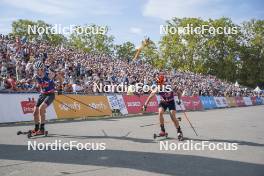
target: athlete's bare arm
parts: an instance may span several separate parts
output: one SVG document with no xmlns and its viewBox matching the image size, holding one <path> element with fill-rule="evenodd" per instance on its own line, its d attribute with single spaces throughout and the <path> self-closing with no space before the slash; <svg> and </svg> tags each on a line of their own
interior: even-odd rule
<svg viewBox="0 0 264 176">
<path fill-rule="evenodd" d="M 154 97 L 158 90 L 159 89 L 154 89 L 156 90 L 153 90 L 147 99 L 144 105 L 145 106 L 147 106 L 150 100 Z"/>
</svg>

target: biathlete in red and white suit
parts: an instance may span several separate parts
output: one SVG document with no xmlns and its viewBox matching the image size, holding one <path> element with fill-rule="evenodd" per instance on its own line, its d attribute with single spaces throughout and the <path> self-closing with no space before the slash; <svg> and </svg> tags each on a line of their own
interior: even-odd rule
<svg viewBox="0 0 264 176">
<path fill-rule="evenodd" d="M 181 103 L 181 91 L 180 93 L 177 89 L 177 92 L 173 92 L 176 91 L 172 89 L 168 91 L 160 91 L 158 88 L 151 92 L 151 93 L 147 99 L 143 107 L 143 110 L 146 110 L 148 104 L 152 97 L 154 97 L 156 93 L 157 94 L 160 96 L 160 100 L 158 112 L 159 119 L 161 131 L 159 134 L 159 136 L 165 136 L 167 135 L 164 124 L 164 119 L 163 115 L 166 110 L 169 109 L 169 112 L 171 116 L 171 120 L 172 120 L 177 130 L 177 135 L 179 140 L 182 140 L 183 138 L 183 134 L 179 124 L 179 122 L 176 117 L 176 107 L 174 99 L 174 96 L 177 95 L 179 100 L 177 103 L 179 106 Z M 165 83 L 165 79 L 163 75 L 159 75 L 157 81 L 158 85 L 161 86 L 165 86 L 164 83 Z"/>
</svg>

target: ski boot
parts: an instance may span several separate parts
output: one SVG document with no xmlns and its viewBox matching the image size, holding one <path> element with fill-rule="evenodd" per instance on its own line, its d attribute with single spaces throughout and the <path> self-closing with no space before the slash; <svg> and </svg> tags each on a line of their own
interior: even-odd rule
<svg viewBox="0 0 264 176">
<path fill-rule="evenodd" d="M 183 141 L 183 134 L 180 127 L 177 129 L 177 136 L 179 141 Z"/>
</svg>

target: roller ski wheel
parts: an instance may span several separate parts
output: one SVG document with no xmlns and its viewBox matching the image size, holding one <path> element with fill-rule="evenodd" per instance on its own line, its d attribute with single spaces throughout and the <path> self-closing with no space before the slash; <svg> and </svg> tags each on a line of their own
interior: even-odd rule
<svg viewBox="0 0 264 176">
<path fill-rule="evenodd" d="M 158 134 L 154 133 L 153 138 L 155 139 L 160 137 L 164 137 L 167 138 L 168 137 L 168 133 L 166 132 L 162 133 L 160 133 Z"/>
<path fill-rule="evenodd" d="M 182 133 L 178 133 L 178 139 L 179 141 L 183 141 L 184 140 L 183 135 Z"/>
</svg>

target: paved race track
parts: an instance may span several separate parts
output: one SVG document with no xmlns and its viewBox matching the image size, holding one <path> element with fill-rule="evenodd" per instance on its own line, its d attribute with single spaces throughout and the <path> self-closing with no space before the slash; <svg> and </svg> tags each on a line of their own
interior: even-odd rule
<svg viewBox="0 0 264 176">
<path fill-rule="evenodd" d="M 247 176 L 264 176 L 264 106 L 251 107 L 224 109 L 196 112 L 187 112 L 189 118 L 194 125 L 199 135 L 200 136 L 196 137 L 182 113 L 177 114 L 183 118 L 181 124 L 186 140 L 180 143 L 176 138 L 176 131 L 174 127 L 171 123 L 166 123 L 166 128 L 169 134 L 169 138 L 165 140 L 163 139 L 153 140 L 153 132 L 159 132 L 159 125 L 145 126 L 157 122 L 157 116 L 146 116 L 111 119 L 92 120 L 71 122 L 51 123 L 46 127 L 49 131 L 49 137 L 40 137 L 28 140 L 24 135 L 16 136 L 17 130 L 28 130 L 33 125 L 12 125 L 0 127 L 0 175 L 21 176 L 60 176 L 64 175 L 81 176 L 93 175 L 100 176 L 134 176 L 159 175 L 199 176 L 211 176 L 215 175 L 224 176 L 232 175 Z M 84 144 L 88 144 L 105 143 L 106 150 L 96 150 L 92 151 L 82 150 L 78 151 L 75 147 L 70 151 L 55 151 L 50 149 L 46 151 L 36 150 L 38 151 L 28 150 L 28 141 L 35 142 L 39 145 L 43 143 L 53 143 L 56 141 L 63 144 L 74 141 Z M 220 151 L 214 150 L 210 151 L 208 147 L 204 150 L 193 150 L 175 149 L 175 145 L 183 144 L 188 142 L 194 144 L 201 143 L 204 141 L 208 141 L 214 145 L 221 143 L 227 145 L 233 143 L 237 146 L 237 150 Z M 169 151 L 160 150 L 160 144 L 172 146 Z M 166 121 L 170 120 L 169 115 L 166 115 Z"/>
</svg>

